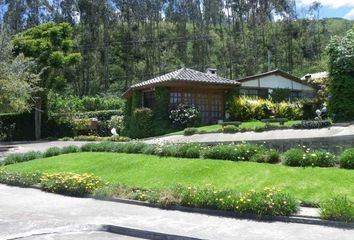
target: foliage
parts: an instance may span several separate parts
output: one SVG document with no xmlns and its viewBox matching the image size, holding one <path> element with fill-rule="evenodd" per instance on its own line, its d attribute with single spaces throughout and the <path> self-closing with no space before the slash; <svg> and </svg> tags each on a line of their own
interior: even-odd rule
<svg viewBox="0 0 354 240">
<path fill-rule="evenodd" d="M 152 126 L 154 130 L 154 135 L 161 135 L 166 133 L 170 127 L 169 114 L 169 107 L 170 99 L 169 92 L 166 88 L 162 87 L 158 87 L 155 89 L 154 96 L 154 105 L 152 109 L 153 113 L 153 124 Z"/>
<path fill-rule="evenodd" d="M 29 111 L 33 105 L 30 97 L 41 89 L 36 87 L 39 80 L 39 75 L 31 73 L 31 69 L 34 67 L 34 63 L 30 59 L 26 58 L 22 54 L 16 57 L 13 57 L 12 50 L 12 46 L 10 43 L 10 38 L 6 32 L 1 27 L 0 34 L 0 45 L 2 53 L 0 57 L 0 113 L 12 113 L 10 112 L 19 113 Z"/>
<path fill-rule="evenodd" d="M 288 216 L 297 212 L 298 210 L 298 203 L 293 196 L 281 192 L 274 188 L 266 188 L 262 191 L 259 192 L 251 191 L 243 193 L 239 193 L 228 190 L 221 191 L 213 188 L 212 187 L 201 189 L 189 187 L 189 188 L 181 190 L 181 205 L 186 206 L 204 208 L 209 208 L 223 210 L 234 211 L 240 213 L 247 213 L 256 214 L 260 216 L 278 216 L 276 215 Z"/>
<path fill-rule="evenodd" d="M 73 95 L 69 96 L 64 96 L 60 94 L 50 91 L 48 95 L 48 108 L 50 116 L 57 114 L 61 114 L 95 112 L 111 110 L 117 111 L 118 110 L 122 111 L 124 105 L 124 101 L 120 98 L 96 96 L 94 97 L 89 96 L 85 96 L 81 98 Z"/>
<path fill-rule="evenodd" d="M 68 145 L 70 146 L 66 146 L 62 148 L 61 149 L 61 154 L 63 154 L 76 153 L 81 151 L 79 147 L 74 145 Z"/>
<path fill-rule="evenodd" d="M 198 133 L 198 129 L 196 128 L 187 128 L 185 129 L 184 130 L 184 135 L 188 136 L 193 135 L 197 133 Z"/>
<path fill-rule="evenodd" d="M 124 125 L 124 118 L 123 116 L 119 116 L 115 115 L 113 116 L 112 116 L 109 122 L 109 126 L 111 129 L 115 128 L 116 130 L 120 132 L 123 129 Z"/>
<path fill-rule="evenodd" d="M 272 150 L 265 151 L 261 151 L 251 157 L 250 161 L 262 163 L 278 163 L 282 160 L 280 158 L 280 154 L 278 151 L 274 150 L 270 149 Z"/>
<path fill-rule="evenodd" d="M 191 106 L 184 104 L 180 104 L 170 111 L 170 115 L 169 117 L 171 120 L 173 125 L 177 126 L 178 127 L 195 127 L 199 125 L 200 123 L 200 114 L 198 110 L 192 105 Z"/>
<path fill-rule="evenodd" d="M 31 151 L 26 153 L 21 153 L 11 154 L 5 157 L 4 164 L 7 165 L 23 162 L 24 162 L 40 158 L 44 157 L 42 156 L 44 155 L 40 152 L 35 151 Z"/>
<path fill-rule="evenodd" d="M 328 106 L 330 111 L 334 116 L 334 121 L 350 121 L 354 119 L 354 46 L 354 29 L 348 31 L 344 37 L 336 37 L 331 40 L 327 48 L 329 59 L 329 89 L 330 97 Z"/>
<path fill-rule="evenodd" d="M 275 103 L 270 100 L 266 99 L 260 99 L 242 96 L 233 98 L 229 104 L 229 111 L 232 119 L 242 121 L 247 121 L 253 119 L 261 120 L 262 119 L 268 119 L 271 117 L 279 118 L 298 119 L 302 119 L 301 112 L 302 114 L 300 103 L 291 103 L 285 102 Z"/>
<path fill-rule="evenodd" d="M 237 127 L 233 125 L 226 125 L 228 126 L 224 126 L 223 130 L 222 128 L 223 133 L 235 133 L 240 131 L 241 130 Z"/>
<path fill-rule="evenodd" d="M 200 158 L 202 150 L 206 147 L 205 146 L 201 144 L 177 144 L 175 145 L 168 145 L 158 146 L 155 150 L 155 154 L 162 156 L 178 157 L 187 158 Z"/>
<path fill-rule="evenodd" d="M 210 146 L 205 148 L 202 153 L 203 158 L 212 159 L 232 160 L 233 161 L 250 161 L 252 157 L 256 154 L 261 151 L 264 151 L 264 147 L 259 145 L 247 144 L 219 144 L 215 146 Z"/>
<path fill-rule="evenodd" d="M 41 86 L 48 89 L 63 90 L 68 82 L 70 81 L 69 76 L 73 76 L 68 71 L 72 71 L 71 73 L 75 72 L 75 67 L 81 60 L 81 54 L 72 51 L 74 43 L 73 42 L 72 26 L 67 23 L 61 23 L 57 24 L 53 22 L 49 22 L 36 26 L 16 35 L 13 40 L 14 48 L 14 52 L 17 54 L 23 54 L 36 60 L 37 66 L 37 72 L 42 71 L 41 78 L 42 79 Z"/>
<path fill-rule="evenodd" d="M 330 121 L 324 120 L 326 121 L 302 121 L 301 123 L 295 124 L 293 126 L 294 129 L 310 129 L 325 128 L 330 127 L 332 125 L 331 121 Z"/>
<path fill-rule="evenodd" d="M 350 169 L 354 169 L 354 150 L 353 148 L 345 150 L 342 154 L 341 154 L 339 158 L 340 166 L 342 168 Z"/>
<path fill-rule="evenodd" d="M 321 202 L 320 207 L 320 214 L 321 218 L 328 220 L 340 221 L 349 222 L 354 222 L 354 202 L 347 197 L 345 196 L 337 196 L 330 199 Z"/>
<path fill-rule="evenodd" d="M 148 108 L 138 108 L 133 111 L 133 113 L 131 119 L 129 130 L 129 137 L 134 138 L 143 138 L 152 136 L 153 130 L 151 127 L 153 125 L 153 121 L 152 110 Z"/>
<path fill-rule="evenodd" d="M 71 173 L 58 173 L 54 174 L 43 174 L 41 178 L 41 188 L 46 191 L 63 194 L 78 196 L 83 196 L 91 193 L 102 185 L 102 180 L 98 177 L 91 174 L 80 174 L 82 175 Z"/>
<path fill-rule="evenodd" d="M 272 94 L 271 92 L 271 97 L 272 101 L 277 102 L 275 103 L 285 102 L 289 100 L 291 92 L 290 89 L 273 89 Z"/>
<path fill-rule="evenodd" d="M 38 172 L 28 173 L 24 173 L 9 171 L 5 169 L 0 169 L 0 183 L 15 186 L 25 186 L 23 187 L 32 186 L 38 184 L 40 181 L 42 174 Z"/>
<path fill-rule="evenodd" d="M 43 157 L 48 158 L 46 157 L 51 157 L 56 156 L 62 154 L 62 152 L 60 148 L 58 147 L 52 147 L 48 149 L 43 153 Z"/>
<path fill-rule="evenodd" d="M 283 161 L 284 165 L 291 166 L 305 167 L 308 166 L 329 167 L 333 167 L 337 163 L 335 155 L 326 151 L 322 150 L 311 151 L 311 149 L 306 149 L 306 152 L 302 149 L 291 149 L 287 151 L 286 151 L 283 156 Z"/>
</svg>

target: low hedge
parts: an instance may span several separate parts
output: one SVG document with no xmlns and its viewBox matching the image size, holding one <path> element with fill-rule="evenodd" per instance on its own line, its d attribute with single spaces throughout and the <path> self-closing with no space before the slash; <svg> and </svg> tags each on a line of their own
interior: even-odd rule
<svg viewBox="0 0 354 240">
<path fill-rule="evenodd" d="M 0 183 L 9 185 L 14 186 L 18 186 L 27 187 L 39 184 L 41 179 L 42 175 L 40 172 L 28 173 L 24 173 L 8 171 L 5 169 L 0 169 Z"/>
<path fill-rule="evenodd" d="M 211 146 L 206 146 L 204 150 L 202 152 L 202 158 L 213 159 L 229 160 L 236 161 L 250 161 L 252 157 L 258 153 L 259 152 L 264 152 L 265 148 L 261 145 L 247 144 L 217 144 L 219 145 Z"/>
<path fill-rule="evenodd" d="M 295 129 L 311 129 L 326 128 L 331 126 L 332 124 L 331 122 L 326 120 L 327 121 L 302 121 L 301 123 L 295 124 L 292 127 Z"/>
<path fill-rule="evenodd" d="M 349 222 L 353 222 L 354 220 L 354 201 L 352 201 L 345 196 L 336 196 L 336 197 L 329 199 L 320 203 L 320 214 L 321 218 L 329 220 L 340 221 Z"/>
</svg>

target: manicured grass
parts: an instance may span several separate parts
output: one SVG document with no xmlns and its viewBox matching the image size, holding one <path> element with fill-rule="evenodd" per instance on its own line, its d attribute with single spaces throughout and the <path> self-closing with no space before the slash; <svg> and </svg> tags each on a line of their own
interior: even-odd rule
<svg viewBox="0 0 354 240">
<path fill-rule="evenodd" d="M 280 187 L 303 201 L 317 201 L 328 198 L 336 194 L 344 194 L 354 201 L 354 189 L 351 185 L 354 181 L 354 170 L 315 168 L 295 168 L 278 165 L 264 164 L 248 162 L 235 162 L 216 160 L 167 158 L 147 155 L 135 154 L 101 153 L 75 153 L 21 163 L 7 166 L 8 170 L 24 172 L 32 172 L 37 170 L 42 172 L 53 173 L 59 172 L 92 173 L 111 183 L 123 183 L 131 187 L 158 188 L 164 188 L 181 184 L 185 186 L 204 186 L 209 183 L 220 189 L 234 189 L 242 191 L 246 191 L 251 189 L 260 190 L 266 187 Z"/>
<path fill-rule="evenodd" d="M 242 129 L 254 129 L 257 127 L 264 127 L 266 124 L 260 121 L 250 121 L 248 122 L 243 122 L 239 127 Z M 198 131 L 213 132 L 221 131 L 222 130 L 222 126 L 217 124 L 215 125 L 213 125 L 198 127 Z M 290 127 L 295 124 L 302 122 L 300 121 L 289 121 L 284 124 L 284 125 Z M 176 132 L 168 134 L 169 135 L 180 135 L 184 133 L 183 131 L 179 131 L 177 132 Z M 281 125 L 278 123 L 269 123 L 272 125 L 277 126 Z"/>
</svg>

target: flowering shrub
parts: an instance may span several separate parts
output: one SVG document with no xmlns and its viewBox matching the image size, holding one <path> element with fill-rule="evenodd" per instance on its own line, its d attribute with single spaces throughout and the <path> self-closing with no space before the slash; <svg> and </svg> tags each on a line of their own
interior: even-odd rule
<svg viewBox="0 0 354 240">
<path fill-rule="evenodd" d="M 179 127 L 190 127 L 198 125 L 200 120 L 199 113 L 199 112 L 193 105 L 191 106 L 184 104 L 179 104 L 175 109 L 171 110 L 169 118 L 170 118 L 173 124 Z"/>
<path fill-rule="evenodd" d="M 352 222 L 354 221 L 354 202 L 349 199 L 345 196 L 338 196 L 331 199 L 321 202 L 320 207 L 320 215 L 323 219 L 339 221 Z"/>
<path fill-rule="evenodd" d="M 253 156 L 259 152 L 263 152 L 265 150 L 263 146 L 251 144 L 217 144 L 219 145 L 206 147 L 202 152 L 203 158 L 214 159 L 230 160 L 235 161 L 250 161 L 252 157 Z"/>
<path fill-rule="evenodd" d="M 189 187 L 189 188 L 181 188 L 181 205 L 185 206 L 203 208 L 207 208 L 232 211 L 240 213 L 247 213 L 256 214 L 261 216 L 265 215 L 272 216 L 282 215 L 288 216 L 297 212 L 298 210 L 298 202 L 293 197 L 274 188 L 266 188 L 262 191 L 258 192 L 254 191 L 244 192 L 246 193 L 240 193 L 229 190 L 220 191 L 210 187 L 202 189 Z"/>
<path fill-rule="evenodd" d="M 73 173 L 59 173 L 55 174 L 44 174 L 41 178 L 41 188 L 46 191 L 57 193 L 72 195 L 79 196 L 90 194 L 102 185 L 102 180 L 98 177 L 91 174 L 83 174 L 81 175 Z"/>
<path fill-rule="evenodd" d="M 1 183 L 14 186 L 30 186 L 38 184 L 40 181 L 41 175 L 42 174 L 38 172 L 30 173 L 22 173 L 9 171 L 5 169 L 0 169 L 0 183 Z"/>
<path fill-rule="evenodd" d="M 283 157 L 283 161 L 284 165 L 291 166 L 300 166 L 304 167 L 309 166 L 328 167 L 332 167 L 336 165 L 336 156 L 333 154 L 329 152 L 322 150 L 312 151 L 312 150 L 308 148 L 306 149 L 302 149 L 299 148 L 295 149 L 291 149 L 284 153 Z"/>
<path fill-rule="evenodd" d="M 122 116 L 115 115 L 113 116 L 112 116 L 109 122 L 109 127 L 112 129 L 113 128 L 117 129 L 117 131 L 123 130 L 122 129 L 124 125 L 124 120 L 123 122 L 124 117 Z"/>
</svg>

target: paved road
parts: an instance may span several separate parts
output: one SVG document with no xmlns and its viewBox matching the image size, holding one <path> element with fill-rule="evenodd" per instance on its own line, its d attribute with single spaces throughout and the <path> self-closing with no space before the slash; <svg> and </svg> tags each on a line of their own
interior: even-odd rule
<svg viewBox="0 0 354 240">
<path fill-rule="evenodd" d="M 351 125 L 347 127 L 334 127 L 318 129 L 298 130 L 293 129 L 277 130 L 261 132 L 249 132 L 229 134 L 219 133 L 200 134 L 196 134 L 191 136 L 177 135 L 165 136 L 149 139 L 143 142 L 154 144 L 159 143 L 187 143 L 191 142 L 198 143 L 206 143 L 242 141 L 264 141 L 276 139 L 276 140 L 299 139 L 323 138 L 328 137 L 354 136 L 354 125 Z"/>
<path fill-rule="evenodd" d="M 32 151 L 39 151 L 43 152 L 52 147 L 57 147 L 61 148 L 66 146 L 73 145 L 80 146 L 87 143 L 88 142 L 72 141 L 40 141 L 36 142 L 24 142 L 4 143 L 0 144 L 0 149 L 3 148 L 9 148 L 8 151 L 4 152 L 0 152 L 0 162 L 7 154 L 16 153 L 22 153 Z"/>
<path fill-rule="evenodd" d="M 126 204 L 101 201 L 90 199 L 75 198 L 46 193 L 33 189 L 25 189 L 0 185 L 0 239 L 13 239 L 17 237 L 26 237 L 33 240 L 33 234 L 42 234 L 56 232 L 63 232 L 67 234 L 81 232 L 91 226 L 97 226 L 103 224 L 107 224 L 162 233 L 205 239 L 220 239 L 281 240 L 309 240 L 328 239 L 353 240 L 354 231 L 322 226 L 277 222 L 262 222 L 204 215 L 200 214 L 158 209 Z M 104 239 L 117 239 L 107 235 Z M 71 239 L 68 237 L 60 239 Z"/>
</svg>

